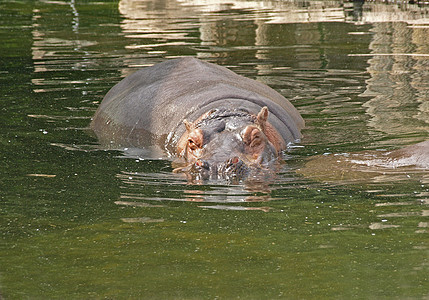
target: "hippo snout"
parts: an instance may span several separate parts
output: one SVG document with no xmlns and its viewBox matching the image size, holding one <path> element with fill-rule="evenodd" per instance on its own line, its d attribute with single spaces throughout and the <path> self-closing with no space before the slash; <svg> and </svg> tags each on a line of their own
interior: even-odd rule
<svg viewBox="0 0 429 300">
<path fill-rule="evenodd" d="M 198 159 L 194 164 L 194 168 L 197 172 L 207 176 L 208 177 L 214 176 L 233 177 L 238 177 L 242 178 L 246 176 L 249 170 L 249 166 L 242 160 L 239 157 L 235 156 L 223 162 L 211 162 L 202 159 Z"/>
</svg>

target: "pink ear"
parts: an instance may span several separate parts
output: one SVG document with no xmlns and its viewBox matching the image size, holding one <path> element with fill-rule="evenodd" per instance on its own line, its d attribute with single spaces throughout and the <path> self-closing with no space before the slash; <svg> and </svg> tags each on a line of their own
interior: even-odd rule
<svg viewBox="0 0 429 300">
<path fill-rule="evenodd" d="M 260 111 L 257 116 L 257 119 L 260 125 L 263 127 L 268 118 L 268 109 L 265 105 Z"/>
</svg>

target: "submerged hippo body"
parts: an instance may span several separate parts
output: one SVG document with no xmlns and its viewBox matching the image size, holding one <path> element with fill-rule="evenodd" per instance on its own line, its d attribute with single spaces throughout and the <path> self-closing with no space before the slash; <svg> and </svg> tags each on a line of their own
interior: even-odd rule
<svg viewBox="0 0 429 300">
<path fill-rule="evenodd" d="M 189 166 L 199 169 L 220 172 L 231 170 L 235 172 L 245 166 L 264 164 L 278 156 L 288 143 L 298 140 L 301 136 L 300 131 L 304 127 L 304 122 L 299 113 L 288 100 L 269 87 L 259 82 L 238 75 L 223 67 L 189 57 L 170 60 L 138 71 L 127 77 L 114 86 L 105 96 L 94 116 L 91 126 L 102 144 L 118 147 L 131 147 L 144 148 L 157 146 L 171 154 L 185 159 Z"/>
<path fill-rule="evenodd" d="M 429 140 L 427 141 L 421 142 L 417 144 L 412 145 L 396 150 L 389 152 L 385 155 L 389 160 L 393 166 L 397 167 L 406 166 L 413 166 L 424 169 L 429 169 Z"/>
<path fill-rule="evenodd" d="M 410 175 L 422 174 L 427 176 L 429 169 L 429 140 L 391 151 L 382 150 L 372 151 L 364 151 L 352 153 L 345 153 L 313 156 L 301 167 L 296 171 L 306 177 L 317 181 L 333 183 L 348 183 L 353 182 L 361 184 L 375 181 L 386 180 L 390 174 L 397 180 L 402 178 L 409 178 Z"/>
</svg>

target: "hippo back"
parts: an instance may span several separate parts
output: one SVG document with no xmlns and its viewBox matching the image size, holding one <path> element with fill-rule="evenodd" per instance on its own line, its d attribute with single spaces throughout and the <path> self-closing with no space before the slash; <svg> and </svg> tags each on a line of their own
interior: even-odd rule
<svg viewBox="0 0 429 300">
<path fill-rule="evenodd" d="M 210 109 L 218 107 L 244 108 L 255 114 L 264 106 L 268 107 L 270 114 L 269 120 L 287 142 L 293 142 L 301 137 L 300 130 L 304 126 L 304 122 L 299 113 L 288 100 L 269 87 L 257 81 L 240 76 L 224 67 L 209 63 L 189 57 L 170 60 L 142 69 L 125 78 L 113 87 L 105 96 L 94 116 L 91 126 L 102 143 L 108 143 L 125 147 L 129 146 L 140 147 L 150 146 L 156 143 L 167 143 L 174 147 L 178 139 L 184 133 L 183 119 L 193 121 Z"/>
<path fill-rule="evenodd" d="M 429 169 L 429 140 L 423 142 L 405 147 L 388 153 L 388 157 L 395 163 L 399 166 L 407 166 L 411 165 L 416 167 L 421 168 Z"/>
</svg>

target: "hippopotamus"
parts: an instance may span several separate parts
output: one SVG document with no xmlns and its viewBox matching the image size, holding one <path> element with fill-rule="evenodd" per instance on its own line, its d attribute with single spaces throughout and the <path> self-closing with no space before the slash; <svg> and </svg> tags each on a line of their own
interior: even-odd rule
<svg viewBox="0 0 429 300">
<path fill-rule="evenodd" d="M 392 161 L 395 167 L 408 166 L 414 166 L 421 169 L 429 169 L 429 140 L 422 142 L 389 152 L 388 151 L 385 155 L 392 164 Z"/>
<path fill-rule="evenodd" d="M 304 126 L 304 120 L 294 106 L 280 94 L 263 83 L 241 76 L 224 67 L 190 57 L 169 60 L 140 70 L 125 78 L 113 87 L 105 96 L 98 108 L 90 125 L 102 144 L 107 144 L 114 147 L 160 148 L 170 157 L 176 157 L 184 160 L 184 166 L 175 170 L 187 172 L 194 171 L 212 175 L 225 174 L 243 176 L 253 169 L 265 168 L 277 160 L 290 143 L 298 141 L 301 137 L 301 130 Z"/>
<path fill-rule="evenodd" d="M 380 177 L 385 179 L 388 174 L 396 175 L 401 174 L 407 178 L 410 174 L 417 174 L 419 173 L 426 174 L 429 169 L 429 140 L 397 149 L 392 151 L 382 150 L 364 151 L 352 153 L 330 154 L 313 156 L 302 166 L 296 171 L 307 178 L 318 181 L 335 183 L 346 182 L 353 182 L 357 183 L 370 182 Z"/>
</svg>

